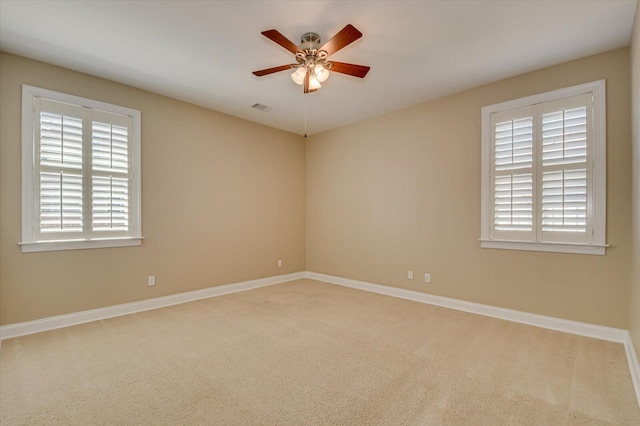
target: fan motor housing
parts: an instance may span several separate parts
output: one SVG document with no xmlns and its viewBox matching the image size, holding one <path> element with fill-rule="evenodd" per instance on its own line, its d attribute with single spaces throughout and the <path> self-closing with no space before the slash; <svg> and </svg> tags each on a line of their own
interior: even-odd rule
<svg viewBox="0 0 640 426">
<path fill-rule="evenodd" d="M 301 43 L 299 46 L 302 50 L 306 51 L 311 50 L 318 50 L 321 46 L 321 40 L 320 36 L 316 33 L 312 32 L 307 32 L 301 36 Z"/>
</svg>

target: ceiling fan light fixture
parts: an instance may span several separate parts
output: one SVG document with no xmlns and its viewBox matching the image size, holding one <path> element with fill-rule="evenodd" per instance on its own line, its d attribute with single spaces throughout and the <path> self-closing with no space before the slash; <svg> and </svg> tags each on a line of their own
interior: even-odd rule
<svg viewBox="0 0 640 426">
<path fill-rule="evenodd" d="M 320 82 L 321 83 L 327 80 L 329 76 L 330 72 L 325 67 L 320 64 L 316 64 L 314 68 L 314 73 L 319 83 Z"/>
<path fill-rule="evenodd" d="M 371 67 L 328 60 L 329 56 L 362 37 L 362 33 L 349 23 L 327 42 L 321 44 L 320 36 L 316 33 L 309 32 L 302 36 L 300 45 L 295 44 L 277 30 L 273 29 L 261 32 L 264 36 L 294 54 L 296 63 L 288 64 L 256 71 L 252 73 L 258 77 L 267 75 L 286 70 L 295 69 L 290 76 L 296 84 L 304 86 L 304 94 L 317 91 L 321 87 L 321 83 L 328 79 L 330 72 L 335 72 L 357 77 L 364 78 Z"/>
<path fill-rule="evenodd" d="M 305 77 L 306 73 L 306 68 L 304 67 L 299 67 L 298 69 L 291 74 L 291 77 L 294 82 L 299 85 L 303 85 Z"/>
<path fill-rule="evenodd" d="M 320 83 L 314 73 L 310 73 L 309 78 L 309 89 L 312 90 L 316 90 L 322 87 Z"/>
</svg>

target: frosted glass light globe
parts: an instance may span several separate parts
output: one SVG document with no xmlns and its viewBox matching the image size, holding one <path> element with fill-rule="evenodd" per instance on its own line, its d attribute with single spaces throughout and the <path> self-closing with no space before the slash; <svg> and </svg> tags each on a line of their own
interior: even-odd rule
<svg viewBox="0 0 640 426">
<path fill-rule="evenodd" d="M 299 85 L 302 85 L 304 82 L 306 72 L 306 68 L 304 67 L 299 67 L 298 69 L 291 74 L 291 77 L 294 82 Z"/>
<path fill-rule="evenodd" d="M 329 76 L 330 72 L 320 64 L 316 64 L 314 68 L 314 72 L 319 82 L 323 82 L 326 81 Z"/>
</svg>

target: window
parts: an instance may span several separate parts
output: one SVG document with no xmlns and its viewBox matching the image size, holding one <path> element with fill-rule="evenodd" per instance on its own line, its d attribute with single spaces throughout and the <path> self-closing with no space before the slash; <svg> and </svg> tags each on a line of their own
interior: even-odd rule
<svg viewBox="0 0 640 426">
<path fill-rule="evenodd" d="M 482 108 L 482 211 L 481 246 L 487 248 L 546 251 L 605 255 L 606 164 L 605 82 L 602 80 L 573 87 L 489 106 Z"/>
<path fill-rule="evenodd" d="M 23 163 L 22 196 L 23 221 L 21 247 L 24 252 L 141 245 L 140 174 L 140 133 L 141 115 L 139 111 L 24 85 L 23 90 L 22 159 Z"/>
</svg>

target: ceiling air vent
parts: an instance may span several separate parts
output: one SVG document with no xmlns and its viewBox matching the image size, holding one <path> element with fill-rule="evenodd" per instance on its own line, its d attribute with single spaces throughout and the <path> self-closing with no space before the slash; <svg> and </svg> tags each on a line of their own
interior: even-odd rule
<svg viewBox="0 0 640 426">
<path fill-rule="evenodd" d="M 256 103 L 251 106 L 251 107 L 261 111 L 263 112 L 267 112 L 273 109 L 271 107 L 258 103 Z"/>
</svg>

